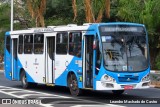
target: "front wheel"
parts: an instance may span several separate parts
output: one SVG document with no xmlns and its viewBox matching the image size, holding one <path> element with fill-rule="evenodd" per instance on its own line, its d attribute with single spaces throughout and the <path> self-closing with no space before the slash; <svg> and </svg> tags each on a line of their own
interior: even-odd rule
<svg viewBox="0 0 160 107">
<path fill-rule="evenodd" d="M 119 95 L 123 94 L 124 90 L 112 90 L 113 94 L 118 95 Z"/>
<path fill-rule="evenodd" d="M 68 79 L 68 86 L 70 90 L 71 95 L 76 96 L 78 96 L 79 95 L 81 90 L 78 88 L 78 82 L 76 77 L 75 74 L 71 74 Z"/>
</svg>

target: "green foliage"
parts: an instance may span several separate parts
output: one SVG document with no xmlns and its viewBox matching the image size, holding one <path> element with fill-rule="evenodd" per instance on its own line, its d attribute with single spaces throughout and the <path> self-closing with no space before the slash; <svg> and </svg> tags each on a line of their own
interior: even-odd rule
<svg viewBox="0 0 160 107">
<path fill-rule="evenodd" d="M 72 20 L 73 19 L 65 18 L 67 19 L 61 18 L 56 18 L 52 17 L 54 18 L 50 17 L 52 18 L 47 18 L 49 19 L 45 21 L 46 25 L 49 26 L 54 26 L 61 25 L 65 25 L 71 22 Z"/>
<path fill-rule="evenodd" d="M 117 15 L 121 20 L 125 21 L 136 22 L 140 22 L 138 17 L 139 17 L 142 6 L 140 6 L 140 0 L 119 0 L 118 12 Z"/>
<path fill-rule="evenodd" d="M 141 23 L 145 25 L 147 29 L 149 37 L 149 42 L 150 50 L 157 50 L 155 51 L 150 51 L 151 56 L 151 60 L 153 69 L 154 69 L 154 63 L 157 53 L 159 53 L 160 50 L 156 49 L 159 48 L 160 44 L 159 39 L 160 41 L 160 30 L 159 32 L 160 26 L 160 0 L 119 0 L 119 4 L 118 8 L 117 17 L 119 17 L 120 21 L 125 21 L 132 22 Z M 159 64 L 158 59 L 156 63 Z"/>
<path fill-rule="evenodd" d="M 117 16 L 121 19 L 120 20 L 132 22 L 141 23 L 145 24 L 148 30 L 150 35 L 153 36 L 156 32 L 157 28 L 160 24 L 160 8 L 159 3 L 160 5 L 160 0 L 142 0 L 144 1 L 140 0 L 119 0 L 119 4 Z"/>
<path fill-rule="evenodd" d="M 10 8 L 9 4 L 5 3 L 2 5 L 0 5 L 0 19 L 1 25 L 2 25 L 4 26 L 0 26 L 0 30 L 4 31 L 5 30 L 9 30 L 10 24 L 10 17 L 7 16 L 10 16 Z"/>
<path fill-rule="evenodd" d="M 104 11 L 105 9 L 105 0 L 93 0 L 92 3 L 93 12 L 95 16 L 96 17 L 97 17 L 100 9 L 103 8 Z"/>
<path fill-rule="evenodd" d="M 3 31 L 4 32 L 0 32 L 0 55 L 3 55 L 4 51 L 4 36 L 5 32 Z"/>
<path fill-rule="evenodd" d="M 5 32 L 10 30 L 10 17 L 7 16 L 10 16 L 10 5 L 7 3 L 3 3 L 5 4 L 0 5 L 0 55 L 3 55 L 4 47 L 4 36 Z"/>
<path fill-rule="evenodd" d="M 156 64 L 155 63 L 156 68 L 154 69 L 159 69 L 160 71 L 160 53 L 159 53 L 156 58 L 155 62 Z"/>
<path fill-rule="evenodd" d="M 47 0 L 47 5 L 45 17 L 45 22 L 46 26 L 50 26 L 53 25 L 51 26 L 59 25 L 63 24 L 63 25 L 67 23 L 65 22 L 69 22 L 67 20 L 71 21 L 70 20 L 71 10 L 72 7 L 69 6 L 71 6 L 70 2 L 67 2 L 70 0 L 64 0 L 66 1 L 62 0 Z"/>
</svg>

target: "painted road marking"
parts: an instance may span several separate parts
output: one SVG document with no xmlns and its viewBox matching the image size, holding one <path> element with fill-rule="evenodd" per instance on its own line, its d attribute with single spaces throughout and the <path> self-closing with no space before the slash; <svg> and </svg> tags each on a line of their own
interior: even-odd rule
<svg viewBox="0 0 160 107">
<path fill-rule="evenodd" d="M 45 93 L 43 92 L 39 92 L 28 90 L 21 89 L 9 87 L 4 86 L 0 86 L 0 93 L 6 94 L 10 96 L 12 96 L 16 98 L 29 99 L 28 97 L 37 99 L 42 100 L 45 102 L 47 102 L 47 104 L 42 104 L 44 103 L 37 104 L 44 107 L 53 107 L 57 105 L 63 104 L 63 105 L 67 106 L 67 104 L 73 105 L 75 105 L 70 107 L 74 107 L 101 107 L 99 106 L 104 107 L 126 107 L 124 106 L 116 105 L 103 103 L 101 102 L 94 101 L 83 99 L 78 98 L 74 97 L 69 97 L 61 95 Z M 20 95 L 16 95 L 17 93 L 21 93 Z M 8 92 L 9 91 L 11 92 Z"/>
<path fill-rule="evenodd" d="M 0 91 L 4 91 L 5 93 L 5 91 L 6 90 L 20 90 L 24 92 L 28 92 L 32 93 L 41 94 L 43 97 L 43 95 L 50 96 L 56 96 L 62 98 L 71 98 L 73 97 L 61 96 L 63 95 L 59 96 L 61 95 L 51 94 L 40 92 L 39 92 L 28 90 L 21 89 L 9 87 L 4 86 L 0 86 L 5 88 L 7 89 L 1 89 L 0 90 Z M 15 94 L 17 91 L 13 91 L 13 92 L 9 93 L 11 94 L 14 92 Z M 26 96 L 23 97 L 23 94 L 21 98 L 23 98 Z M 10 92 L 6 92 L 7 93 L 8 93 Z M 9 88 L 11 89 L 8 89 Z"/>
<path fill-rule="evenodd" d="M 42 96 L 45 96 L 43 95 L 48 96 L 49 96 L 61 98 L 72 98 L 70 97 L 62 96 L 54 94 L 50 94 L 46 93 L 33 91 L 29 90 L 26 90 L 15 88 L 3 86 L 0 86 L 0 87 L 4 89 L 0 89 L 0 93 L 7 94 L 7 95 L 12 96 L 16 98 L 24 98 L 22 99 L 26 98 L 26 96 L 38 95 L 38 94 Z M 16 95 L 17 92 L 18 94 L 17 90 L 24 91 L 22 92 L 26 92 L 37 93 L 35 94 L 28 94 L 20 95 Z M 43 103 L 37 105 L 39 105 L 45 107 L 53 107 L 53 104 L 41 104 Z M 6 90 L 13 90 L 13 92 L 6 92 Z M 15 90 L 17 91 L 14 91 Z"/>
<path fill-rule="evenodd" d="M 116 105 L 110 104 L 107 104 L 103 105 L 80 105 L 70 106 L 73 107 L 127 107 L 125 106 Z"/>
</svg>

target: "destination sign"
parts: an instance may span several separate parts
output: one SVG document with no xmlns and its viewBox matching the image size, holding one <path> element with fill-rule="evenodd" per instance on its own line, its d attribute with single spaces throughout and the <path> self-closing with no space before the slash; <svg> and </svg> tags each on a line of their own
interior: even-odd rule
<svg viewBox="0 0 160 107">
<path fill-rule="evenodd" d="M 130 33 L 128 32 L 133 33 L 135 33 L 133 32 L 138 33 L 144 33 L 144 27 L 140 26 L 126 25 L 102 25 L 104 26 L 100 26 L 99 29 L 101 34 L 104 33 L 119 32 L 120 33 L 121 32 L 125 32 Z"/>
<path fill-rule="evenodd" d="M 138 28 L 136 27 L 102 27 L 102 31 L 108 32 L 112 32 L 116 31 L 121 32 L 128 32 L 126 31 L 134 32 L 138 32 Z"/>
</svg>

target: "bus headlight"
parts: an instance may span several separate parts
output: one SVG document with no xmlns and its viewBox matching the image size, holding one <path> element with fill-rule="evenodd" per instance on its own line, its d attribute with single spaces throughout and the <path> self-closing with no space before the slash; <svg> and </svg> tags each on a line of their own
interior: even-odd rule
<svg viewBox="0 0 160 107">
<path fill-rule="evenodd" d="M 115 79 L 110 76 L 106 75 L 103 75 L 101 79 L 101 81 L 106 82 L 115 82 Z"/>
<path fill-rule="evenodd" d="M 142 78 L 142 82 L 147 81 L 151 80 L 150 79 L 150 75 L 148 73 L 146 76 Z"/>
</svg>

